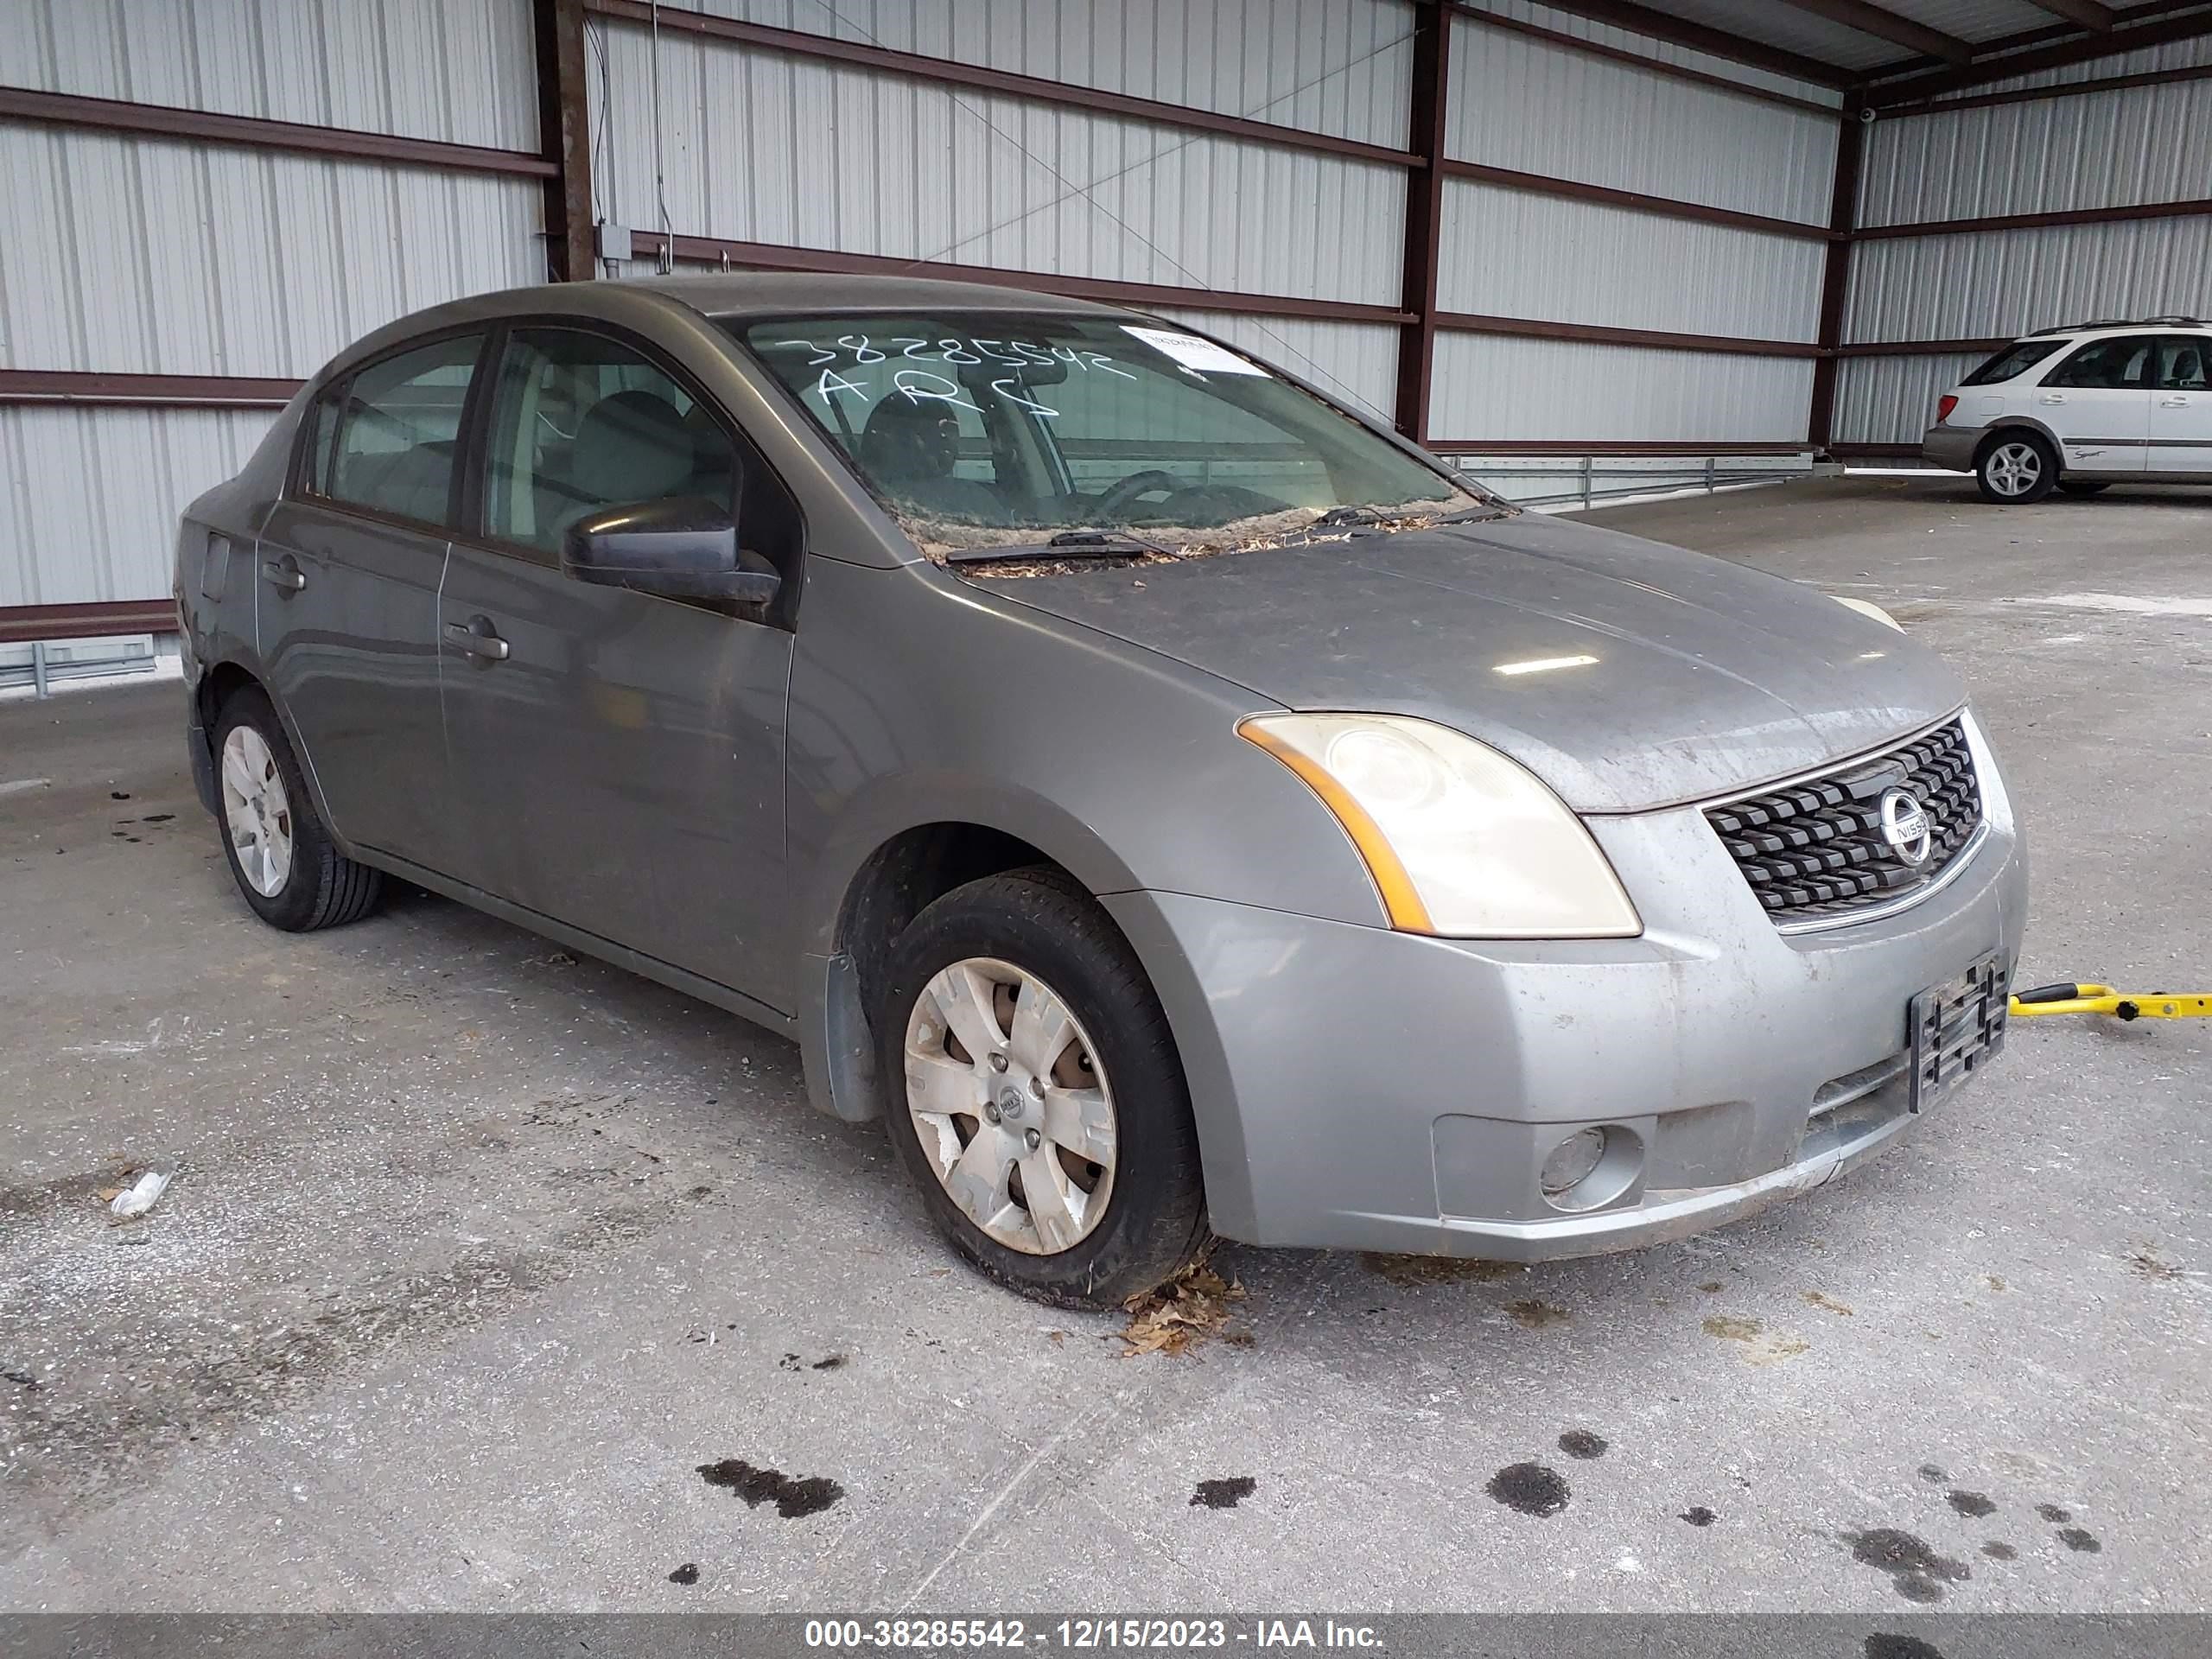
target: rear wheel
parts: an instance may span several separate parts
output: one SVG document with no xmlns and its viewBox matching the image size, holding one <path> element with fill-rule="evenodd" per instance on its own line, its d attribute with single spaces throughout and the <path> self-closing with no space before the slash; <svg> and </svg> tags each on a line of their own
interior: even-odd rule
<svg viewBox="0 0 2212 1659">
<path fill-rule="evenodd" d="M 2056 486 L 2061 493 L 2074 496 L 2085 497 L 2095 495 L 2110 487 L 2112 480 L 2062 478 Z"/>
<path fill-rule="evenodd" d="M 2058 457 L 2050 443 L 2036 433 L 2016 431 L 2000 435 L 1983 449 L 1976 462 L 1976 477 L 1980 492 L 1987 500 L 2006 504 L 2029 504 L 2045 498 L 2058 481 Z"/>
<path fill-rule="evenodd" d="M 1208 1238 L 1198 1145 L 1186 1085 L 1164 1013 L 1127 941 L 1092 899 L 1053 871 L 1039 869 L 992 876 L 955 890 L 926 906 L 893 946 L 875 1014 L 880 1072 L 890 1087 L 886 1127 L 935 1222 L 963 1255 L 988 1274 L 1039 1300 L 1065 1306 L 1109 1306 L 1156 1287 L 1196 1259 Z"/>
<path fill-rule="evenodd" d="M 222 836 L 226 858 L 244 899 L 263 920 L 287 931 L 308 931 L 355 921 L 372 911 L 380 895 L 382 874 L 338 853 L 315 812 L 296 758 L 273 708 L 262 690 L 249 686 L 235 693 L 224 703 L 213 734 Z"/>
</svg>

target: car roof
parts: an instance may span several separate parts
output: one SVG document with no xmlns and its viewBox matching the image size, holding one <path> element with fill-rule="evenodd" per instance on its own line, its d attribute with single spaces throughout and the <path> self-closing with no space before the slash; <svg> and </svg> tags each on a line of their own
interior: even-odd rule
<svg viewBox="0 0 2212 1659">
<path fill-rule="evenodd" d="M 2165 332 L 2195 332 L 2212 330 L 2212 321 L 2175 315 L 2152 318 L 2134 321 L 2115 321 L 2052 327 L 2021 335 L 2019 340 L 2050 339 L 2082 340 Z"/>
<path fill-rule="evenodd" d="M 714 318 L 767 316 L 862 310 L 989 310 L 1102 316 L 1130 315 L 1125 308 L 1017 286 L 890 274 L 798 271 L 749 271 L 632 279 L 632 285 L 660 292 Z"/>
</svg>

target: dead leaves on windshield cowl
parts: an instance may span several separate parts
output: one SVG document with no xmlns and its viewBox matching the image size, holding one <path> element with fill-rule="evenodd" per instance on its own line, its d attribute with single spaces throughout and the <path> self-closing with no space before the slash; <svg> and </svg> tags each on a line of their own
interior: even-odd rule
<svg viewBox="0 0 2212 1659">
<path fill-rule="evenodd" d="M 1249 1331 L 1226 1331 L 1232 1306 L 1244 1301 L 1247 1293 L 1240 1282 L 1226 1280 L 1208 1264 L 1194 1264 L 1175 1280 L 1124 1304 L 1131 1318 L 1121 1335 L 1125 1345 L 1122 1358 L 1153 1353 L 1179 1357 L 1210 1338 L 1218 1336 L 1236 1345 L 1250 1345 Z"/>
</svg>

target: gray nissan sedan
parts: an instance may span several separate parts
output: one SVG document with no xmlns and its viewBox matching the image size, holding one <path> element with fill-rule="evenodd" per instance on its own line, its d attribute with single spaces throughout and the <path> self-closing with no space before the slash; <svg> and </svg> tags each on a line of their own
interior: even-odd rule
<svg viewBox="0 0 2212 1659">
<path fill-rule="evenodd" d="M 759 275 L 536 288 L 444 305 L 383 328 L 340 355 L 294 399 L 241 474 L 188 508 L 177 550 L 192 764 L 246 904 L 276 927 L 308 931 L 366 915 L 388 875 L 446 894 L 794 1036 L 816 1105 L 849 1121 L 881 1117 L 938 1225 L 985 1273 L 1054 1302 L 1119 1301 L 1175 1274 L 1217 1234 L 1252 1243 L 1535 1260 L 1612 1250 L 1693 1232 L 1821 1184 L 1893 1138 L 1998 1053 L 2024 906 L 2024 854 L 2003 783 L 1957 677 L 1875 610 L 1734 564 L 1513 509 L 1293 376 L 1170 320 L 1026 291 L 894 278 Z"/>
</svg>

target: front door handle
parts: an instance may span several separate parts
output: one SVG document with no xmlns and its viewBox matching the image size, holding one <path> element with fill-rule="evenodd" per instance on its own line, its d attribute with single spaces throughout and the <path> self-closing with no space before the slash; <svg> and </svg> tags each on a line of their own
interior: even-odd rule
<svg viewBox="0 0 2212 1659">
<path fill-rule="evenodd" d="M 279 558 L 264 561 L 262 567 L 262 575 L 272 585 L 287 593 L 296 593 L 304 588 L 307 579 L 293 556 L 287 554 Z"/>
<path fill-rule="evenodd" d="M 2162 400 L 2161 406 L 2167 408 L 2184 408 L 2190 406 L 2190 399 L 2185 397 L 2176 397 Z"/>
<path fill-rule="evenodd" d="M 492 625 L 487 618 L 477 616 L 468 623 L 447 623 L 443 630 L 446 639 L 458 649 L 486 662 L 505 661 L 510 654 L 509 643 L 492 631 Z"/>
</svg>

